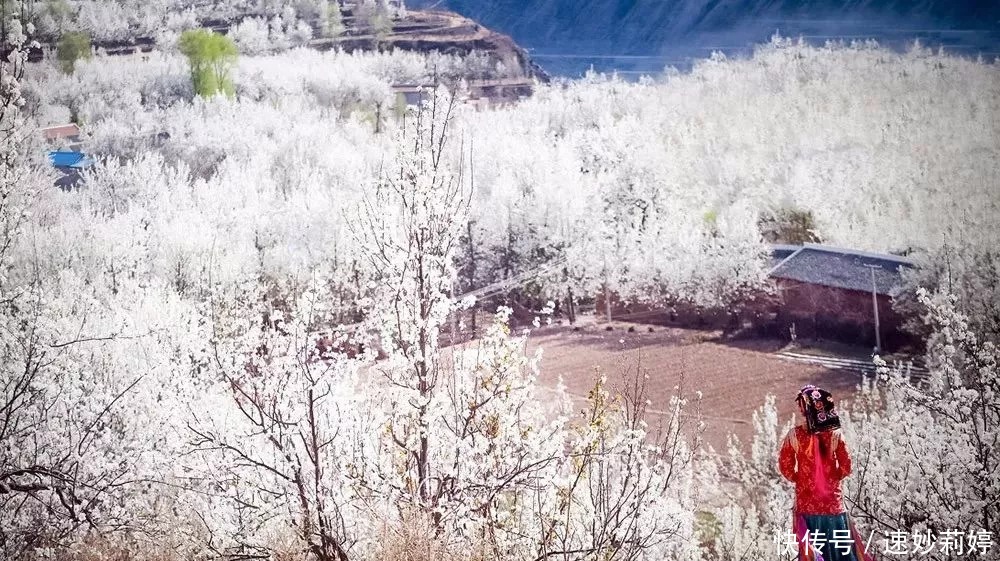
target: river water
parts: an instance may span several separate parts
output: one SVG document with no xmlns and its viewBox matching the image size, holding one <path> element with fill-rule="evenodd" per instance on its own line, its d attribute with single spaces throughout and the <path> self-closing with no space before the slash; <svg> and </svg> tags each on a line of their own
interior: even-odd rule
<svg viewBox="0 0 1000 561">
<path fill-rule="evenodd" d="M 908 50 L 916 44 L 937 49 L 942 47 L 945 52 L 993 61 L 1000 57 L 1000 32 L 983 29 L 939 29 L 896 27 L 855 26 L 839 33 L 828 28 L 817 29 L 808 22 L 776 21 L 771 31 L 703 32 L 686 36 L 683 41 L 673 41 L 651 46 L 645 51 L 620 53 L 614 44 L 606 42 L 558 42 L 523 45 L 539 65 L 553 76 L 578 77 L 589 71 L 618 74 L 627 78 L 658 74 L 669 67 L 687 71 L 696 60 L 708 58 L 714 52 L 721 52 L 730 57 L 749 56 L 756 45 L 767 42 L 776 34 L 786 37 L 801 38 L 810 44 L 822 45 L 828 42 L 845 42 L 873 40 L 894 50 Z"/>
</svg>

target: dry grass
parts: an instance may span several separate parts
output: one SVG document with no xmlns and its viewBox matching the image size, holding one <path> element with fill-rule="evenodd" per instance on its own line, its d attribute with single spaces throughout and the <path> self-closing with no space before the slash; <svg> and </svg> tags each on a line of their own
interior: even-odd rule
<svg viewBox="0 0 1000 561">
<path fill-rule="evenodd" d="M 365 561 L 485 561 L 485 556 L 465 550 L 459 552 L 442 537 L 436 537 L 428 515 L 409 515 L 401 522 L 383 524 L 374 552 Z M 71 548 L 55 552 L 53 559 L 57 561 L 190 561 L 200 558 L 197 554 L 184 555 L 155 543 L 139 542 L 117 538 L 102 538 L 94 537 L 75 544 Z M 307 552 L 303 543 L 291 532 L 277 536 L 273 536 L 269 542 L 273 561 L 314 561 L 314 557 Z M 351 559 L 363 559 L 359 556 L 352 555 Z"/>
<path fill-rule="evenodd" d="M 485 561 L 486 557 L 480 551 L 456 551 L 455 546 L 450 546 L 444 536 L 435 536 L 432 521 L 428 515 L 420 513 L 406 514 L 401 523 L 387 524 L 383 525 L 376 552 L 372 558 L 381 561 Z"/>
<path fill-rule="evenodd" d="M 71 549 L 57 552 L 54 557 L 57 561 L 187 561 L 182 555 L 164 545 L 160 544 L 112 538 L 104 538 L 95 536 L 86 539 L 73 545 Z"/>
</svg>

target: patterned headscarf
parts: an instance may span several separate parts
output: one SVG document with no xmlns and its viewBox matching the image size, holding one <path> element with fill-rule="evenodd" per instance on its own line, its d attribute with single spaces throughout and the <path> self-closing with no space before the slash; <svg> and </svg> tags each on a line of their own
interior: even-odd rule
<svg viewBox="0 0 1000 561">
<path fill-rule="evenodd" d="M 811 433 L 840 428 L 840 420 L 835 408 L 835 404 L 831 393 L 814 385 L 810 384 L 803 387 L 797 395 L 796 401 L 803 405 L 808 428 Z"/>
</svg>

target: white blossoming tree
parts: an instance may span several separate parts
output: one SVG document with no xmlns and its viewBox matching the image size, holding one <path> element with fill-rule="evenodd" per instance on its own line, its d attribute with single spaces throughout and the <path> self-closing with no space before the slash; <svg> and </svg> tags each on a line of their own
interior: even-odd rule
<svg viewBox="0 0 1000 561">
<path fill-rule="evenodd" d="M 0 130 L 3 137 L 0 150 L 0 303 L 0 346 L 4 359 L 0 365 L 0 556 L 11 559 L 28 559 L 78 543 L 87 535 L 157 534 L 161 503 L 150 490 L 165 479 L 174 452 L 175 418 L 158 414 L 158 409 L 173 408 L 168 374 L 173 332 L 155 316 L 178 302 L 169 297 L 154 304 L 134 282 L 106 283 L 103 274 L 88 278 L 86 272 L 62 266 L 74 250 L 64 247 L 60 259 L 53 259 L 47 242 L 52 209 L 51 177 L 31 154 L 38 146 L 33 138 L 34 126 L 21 111 L 23 100 L 18 89 L 25 52 L 19 48 L 0 67 Z M 24 35 L 14 35 L 15 45 L 24 46 Z M 160 292 L 148 285 L 146 295 Z"/>
<path fill-rule="evenodd" d="M 919 300 L 927 309 L 925 318 L 933 334 L 928 342 L 927 363 L 930 374 L 925 381 L 914 381 L 905 368 L 889 368 L 883 361 L 879 376 L 887 382 L 884 388 L 869 387 L 871 400 L 885 409 L 865 412 L 855 420 L 855 476 L 848 480 L 847 494 L 856 514 L 885 537 L 892 532 L 920 533 L 928 531 L 939 538 L 949 531 L 960 532 L 963 537 L 981 532 L 996 532 L 1000 519 L 996 498 L 1000 492 L 1000 474 L 996 460 L 1000 451 L 1000 372 L 996 345 L 971 329 L 968 318 L 956 310 L 955 298 L 942 293 L 919 292 Z M 929 556 L 933 559 L 945 559 L 954 553 L 937 548 Z M 990 554 L 982 549 L 967 552 L 971 558 L 988 559 Z"/>
<path fill-rule="evenodd" d="M 454 100 L 440 91 L 414 118 L 414 127 L 400 136 L 401 155 L 377 183 L 352 222 L 360 255 L 370 263 L 364 321 L 359 332 L 371 354 L 348 358 L 342 348 L 324 351 L 315 330 L 331 321 L 319 281 L 311 283 L 295 304 L 275 311 L 259 285 L 232 286 L 213 299 L 211 347 L 204 356 L 210 389 L 195 408 L 190 426 L 200 460 L 190 466 L 218 497 L 202 500 L 196 508 L 213 551 L 221 554 L 258 555 L 272 551 L 281 527 L 293 526 L 298 549 L 323 560 L 378 558 L 393 534 L 425 522 L 429 539 L 457 555 L 490 559 L 694 559 L 690 452 L 679 428 L 683 403 L 678 400 L 661 439 L 644 425 L 646 400 L 638 388 L 623 402 L 614 400 L 601 384 L 594 389 L 583 415 L 577 419 L 564 392 L 536 384 L 537 357 L 524 356 L 525 337 L 513 337 L 507 324 L 510 310 L 502 308 L 480 342 L 448 347 L 443 331 L 454 308 L 452 258 L 467 198 L 447 148 Z"/>
</svg>

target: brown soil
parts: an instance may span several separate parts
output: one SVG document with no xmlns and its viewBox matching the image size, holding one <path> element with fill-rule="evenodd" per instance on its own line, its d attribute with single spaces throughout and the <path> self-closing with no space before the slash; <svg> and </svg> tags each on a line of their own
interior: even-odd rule
<svg viewBox="0 0 1000 561">
<path fill-rule="evenodd" d="M 769 393 L 778 396 L 779 422 L 791 420 L 797 412 L 793 398 L 798 389 L 807 383 L 815 383 L 829 389 L 839 401 L 855 397 L 860 379 L 858 374 L 783 360 L 772 354 L 782 346 L 777 341 L 761 340 L 726 342 L 720 340 L 717 333 L 658 327 L 650 334 L 647 326 L 611 323 L 612 331 L 605 331 L 606 324 L 591 324 L 578 331 L 562 326 L 538 329 L 528 338 L 528 353 L 542 347 L 541 382 L 554 387 L 560 376 L 570 393 L 582 402 L 600 373 L 606 375 L 612 391 L 632 379 L 638 366 L 648 374 L 647 397 L 650 401 L 650 422 L 663 417 L 671 396 L 677 393 L 692 399 L 699 390 L 703 396 L 698 407 L 689 408 L 692 415 L 700 414 L 706 424 L 705 441 L 718 450 L 724 451 L 727 434 L 734 433 L 746 442 L 752 434 L 752 415 Z"/>
</svg>

